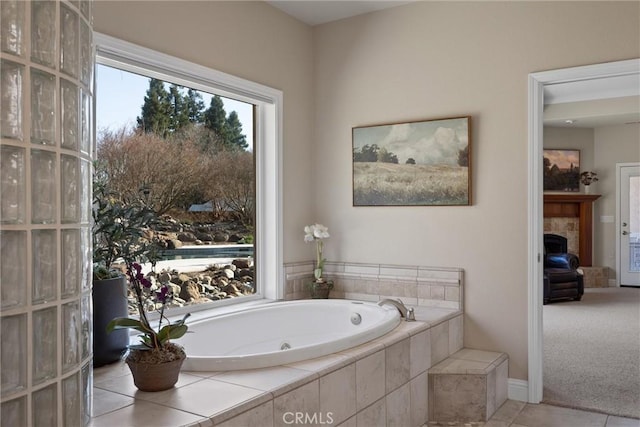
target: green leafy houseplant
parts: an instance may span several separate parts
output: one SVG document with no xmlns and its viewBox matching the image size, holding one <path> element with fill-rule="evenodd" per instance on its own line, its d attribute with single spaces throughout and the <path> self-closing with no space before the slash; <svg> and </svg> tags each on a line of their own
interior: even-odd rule
<svg viewBox="0 0 640 427">
<path fill-rule="evenodd" d="M 114 192 L 109 189 L 107 174 L 102 172 L 100 165 L 97 161 L 94 165 L 93 202 L 92 218 L 93 222 L 93 276 L 95 280 L 99 280 L 121 276 L 124 272 L 113 268 L 114 263 L 120 259 L 133 261 L 138 260 L 153 260 L 153 246 L 145 238 L 145 231 L 156 222 L 156 213 L 141 200 L 123 200 Z"/>
<path fill-rule="evenodd" d="M 94 165 L 93 186 L 92 226 L 93 242 L 93 282 L 92 286 L 94 331 L 93 338 L 94 367 L 100 366 L 118 361 L 126 350 L 129 342 L 128 334 L 123 330 L 112 334 L 106 332 L 106 327 L 112 318 L 128 316 L 127 284 L 123 269 L 115 268 L 115 262 L 147 261 L 153 258 L 153 245 L 145 238 L 145 233 L 155 221 L 155 213 L 141 200 L 124 200 L 110 188 L 108 175 L 100 162 L 96 161 Z"/>
</svg>

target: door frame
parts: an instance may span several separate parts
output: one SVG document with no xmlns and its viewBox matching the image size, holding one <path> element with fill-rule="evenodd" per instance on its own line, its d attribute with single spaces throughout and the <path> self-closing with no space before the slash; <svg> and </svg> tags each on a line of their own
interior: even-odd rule
<svg viewBox="0 0 640 427">
<path fill-rule="evenodd" d="M 621 203 L 622 199 L 621 174 L 623 167 L 640 167 L 640 162 L 631 162 L 627 163 L 616 163 L 616 220 L 615 225 L 616 229 L 616 268 L 617 272 L 616 277 L 616 286 L 621 287 L 622 262 L 621 255 L 621 240 L 620 236 L 621 224 Z"/>
<path fill-rule="evenodd" d="M 640 59 L 628 60 L 540 72 L 529 74 L 528 81 L 528 260 L 527 264 L 528 282 L 528 382 L 527 386 L 528 402 L 537 404 L 543 400 L 543 315 L 542 306 L 543 295 L 542 278 L 543 270 L 542 266 L 543 212 L 543 180 L 542 176 L 543 138 L 543 117 L 545 89 L 552 89 L 554 85 L 575 83 L 579 86 L 590 81 L 627 76 L 640 75 Z M 612 96 L 603 94 L 601 98 Z"/>
</svg>

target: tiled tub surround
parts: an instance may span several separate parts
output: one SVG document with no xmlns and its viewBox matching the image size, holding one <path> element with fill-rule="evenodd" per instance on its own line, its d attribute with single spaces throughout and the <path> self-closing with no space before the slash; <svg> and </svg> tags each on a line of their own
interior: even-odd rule
<svg viewBox="0 0 640 427">
<path fill-rule="evenodd" d="M 408 266 L 336 262 L 325 262 L 325 276 L 334 281 L 334 288 L 330 294 L 330 298 L 342 298 L 367 301 L 378 301 L 385 298 L 399 298 L 408 306 L 430 307 L 463 310 L 463 270 L 459 268 L 444 268 L 421 266 Z M 312 279 L 313 263 L 309 262 L 285 264 L 285 300 L 309 298 L 308 284 Z"/>
<path fill-rule="evenodd" d="M 307 420 L 307 424 L 316 424 L 371 427 L 377 425 L 402 426 L 423 426 L 428 420 L 428 369 L 462 348 L 463 315 L 459 310 L 449 309 L 416 307 L 417 322 L 402 322 L 396 329 L 382 337 L 357 347 L 319 358 L 271 368 L 223 372 L 182 372 L 176 388 L 158 393 L 139 392 L 135 388 L 127 368 L 122 362 L 94 370 L 94 416 L 91 425 L 97 427 L 119 425 L 139 426 L 148 425 L 161 418 L 171 425 L 208 426 L 290 426 L 295 417 L 315 417 L 315 422 Z"/>
</svg>

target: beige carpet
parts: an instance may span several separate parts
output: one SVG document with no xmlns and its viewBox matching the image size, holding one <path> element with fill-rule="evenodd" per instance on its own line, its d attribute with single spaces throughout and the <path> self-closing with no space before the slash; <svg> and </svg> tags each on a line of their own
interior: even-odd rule
<svg viewBox="0 0 640 427">
<path fill-rule="evenodd" d="M 582 301 L 555 302 L 544 306 L 543 313 L 544 337 L 543 402 L 559 405 L 593 410 L 621 416 L 640 418 L 640 288 L 586 288 Z"/>
</svg>

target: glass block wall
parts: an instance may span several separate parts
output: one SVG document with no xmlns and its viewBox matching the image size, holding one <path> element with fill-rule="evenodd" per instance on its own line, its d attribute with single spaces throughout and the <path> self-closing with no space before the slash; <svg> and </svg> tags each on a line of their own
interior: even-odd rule
<svg viewBox="0 0 640 427">
<path fill-rule="evenodd" d="M 93 141 L 92 99 L 94 54 L 92 42 L 92 4 L 88 1 L 41 1 L 1 0 L 0 5 L 0 138 L 0 360 L 1 382 L 0 422 L 1 426 L 86 426 L 90 421 L 92 390 L 91 300 L 90 293 L 91 244 L 90 223 L 91 156 Z"/>
</svg>

